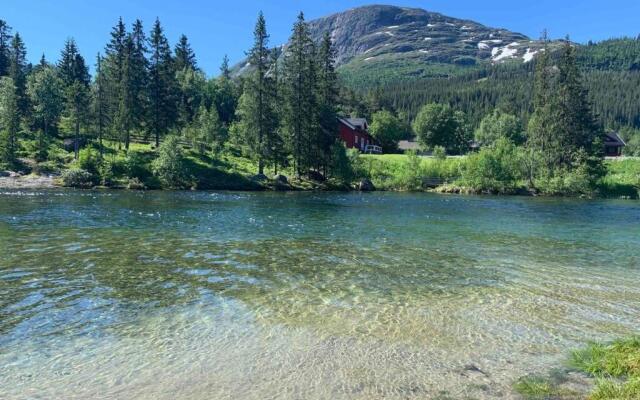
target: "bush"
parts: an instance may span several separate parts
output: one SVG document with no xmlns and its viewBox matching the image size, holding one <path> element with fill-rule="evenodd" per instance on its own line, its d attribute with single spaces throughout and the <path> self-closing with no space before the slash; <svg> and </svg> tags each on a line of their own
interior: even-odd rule
<svg viewBox="0 0 640 400">
<path fill-rule="evenodd" d="M 433 157 L 437 159 L 438 160 L 445 160 L 447 157 L 446 149 L 442 146 L 435 146 L 433 149 L 432 153 Z"/>
<path fill-rule="evenodd" d="M 159 147 L 159 155 L 152 163 L 152 169 L 153 173 L 160 181 L 164 188 L 179 189 L 189 186 L 186 171 L 183 152 L 178 139 L 176 136 L 168 136 Z"/>
<path fill-rule="evenodd" d="M 78 159 L 76 162 L 78 169 L 84 170 L 88 172 L 93 175 L 99 176 L 100 174 L 101 162 L 98 153 L 90 147 L 80 150 Z"/>
<path fill-rule="evenodd" d="M 63 185 L 68 187 L 87 188 L 94 186 L 95 182 L 95 176 L 87 171 L 80 169 L 71 169 L 65 171 L 62 176 Z"/>
<path fill-rule="evenodd" d="M 331 173 L 334 178 L 343 183 L 349 184 L 354 180 L 355 176 L 353 165 L 353 152 L 349 153 L 342 141 L 338 141 L 331 147 Z"/>
<path fill-rule="evenodd" d="M 421 168 L 421 160 L 415 151 L 408 151 L 406 159 L 404 169 L 401 180 L 402 180 L 402 188 L 406 190 L 418 190 L 422 189 L 422 182 L 423 176 Z"/>
<path fill-rule="evenodd" d="M 46 161 L 40 162 L 35 164 L 31 172 L 36 173 L 34 174 L 41 175 L 58 174 L 60 170 L 59 166 L 56 162 L 52 161 Z"/>
<path fill-rule="evenodd" d="M 462 170 L 462 175 L 461 184 L 478 192 L 501 193 L 513 193 L 519 188 L 519 182 L 523 175 L 520 169 L 520 156 L 517 148 L 513 143 L 506 139 L 502 138 L 497 140 L 494 147 L 484 148 L 478 153 L 470 155 Z"/>
</svg>

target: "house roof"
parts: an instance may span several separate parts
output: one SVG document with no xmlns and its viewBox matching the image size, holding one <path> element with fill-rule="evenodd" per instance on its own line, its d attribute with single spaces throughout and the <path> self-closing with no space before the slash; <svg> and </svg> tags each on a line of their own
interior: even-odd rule
<svg viewBox="0 0 640 400">
<path fill-rule="evenodd" d="M 604 138 L 605 142 L 605 146 L 614 147 L 622 147 L 626 146 L 626 144 L 622 139 L 616 132 L 606 132 Z"/>
<path fill-rule="evenodd" d="M 343 123 L 349 127 L 350 128 L 355 130 L 357 129 L 366 130 L 367 128 L 367 120 L 364 118 L 339 118 L 339 121 Z"/>
</svg>

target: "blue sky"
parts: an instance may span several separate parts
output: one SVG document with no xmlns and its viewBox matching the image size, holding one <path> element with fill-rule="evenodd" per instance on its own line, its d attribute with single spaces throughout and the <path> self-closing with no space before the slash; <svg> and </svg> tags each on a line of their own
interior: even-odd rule
<svg viewBox="0 0 640 400">
<path fill-rule="evenodd" d="M 357 0 L 272 0 L 235 0 L 231 1 L 201 0 L 1 0 L 0 17 L 21 33 L 27 44 L 29 59 L 36 63 L 43 52 L 50 61 L 56 59 L 66 37 L 75 37 L 84 56 L 93 63 L 96 53 L 103 50 L 112 27 L 121 15 L 129 25 L 136 18 L 142 19 L 148 31 L 156 16 L 160 18 L 173 45 L 182 32 L 189 37 L 196 52 L 200 66 L 210 75 L 216 75 L 224 54 L 228 54 L 233 64 L 239 61 L 251 44 L 253 25 L 260 9 L 265 13 L 272 44 L 285 43 L 297 13 L 301 10 L 311 19 L 372 2 Z M 518 1 L 512 0 L 433 0 L 429 1 L 411 0 L 390 0 L 380 3 L 423 8 L 459 18 L 471 19 L 489 26 L 504 28 L 537 37 L 544 28 L 548 28 L 552 37 L 562 37 L 569 33 L 574 41 L 583 42 L 627 35 L 635 37 L 640 33 L 640 0 L 583 0 L 579 1 L 551 0 Z"/>
</svg>

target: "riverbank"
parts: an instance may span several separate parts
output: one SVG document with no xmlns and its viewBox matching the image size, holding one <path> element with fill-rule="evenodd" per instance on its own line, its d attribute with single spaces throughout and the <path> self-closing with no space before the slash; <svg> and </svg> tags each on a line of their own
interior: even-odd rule
<svg viewBox="0 0 640 400">
<path fill-rule="evenodd" d="M 640 337 L 636 336 L 607 343 L 592 343 L 581 349 L 573 351 L 569 358 L 561 368 L 555 369 L 547 375 L 532 375 L 521 378 L 514 386 L 516 391 L 522 395 L 525 400 L 553 399 L 558 400 L 567 400 L 579 398 L 587 398 L 591 400 L 636 400 L 640 398 Z"/>
<path fill-rule="evenodd" d="M 477 174 L 469 179 L 469 172 L 479 168 L 471 157 L 449 157 L 441 159 L 411 155 L 362 155 L 350 154 L 348 178 L 339 180 L 334 177 L 327 179 L 319 174 L 310 178 L 297 179 L 291 167 L 261 175 L 257 174 L 257 163 L 230 146 L 216 154 L 197 152 L 187 147 L 183 149 L 178 171 L 173 174 L 180 177 L 179 184 L 172 186 L 163 181 L 154 168 L 158 153 L 151 145 L 135 144 L 126 152 L 113 143 L 107 144 L 101 159 L 96 149 L 83 149 L 78 160 L 74 160 L 71 153 L 60 152 L 56 161 L 37 164 L 32 160 L 22 160 L 22 173 L 4 173 L 8 177 L 0 178 L 0 189 L 36 189 L 63 186 L 82 188 L 102 188 L 148 190 L 171 189 L 205 190 L 266 191 L 347 191 L 353 190 L 404 191 L 420 191 L 440 193 L 469 194 L 519 195 L 640 199 L 640 158 L 610 159 L 605 161 L 606 173 L 596 184 L 590 186 L 581 181 L 581 176 L 572 175 L 551 181 L 537 182 L 534 188 L 519 174 L 504 175 L 499 169 L 488 175 Z"/>
</svg>

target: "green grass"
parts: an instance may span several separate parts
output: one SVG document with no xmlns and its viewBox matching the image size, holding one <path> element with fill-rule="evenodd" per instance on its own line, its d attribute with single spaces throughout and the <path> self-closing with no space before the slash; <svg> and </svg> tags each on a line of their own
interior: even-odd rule
<svg viewBox="0 0 640 400">
<path fill-rule="evenodd" d="M 561 386 L 563 381 L 552 377 L 528 376 L 518 380 L 514 386 L 515 390 L 527 400 L 567 400 L 579 398 L 579 393 Z"/>
<path fill-rule="evenodd" d="M 442 160 L 429 157 L 419 157 L 419 164 L 412 164 L 409 156 L 402 154 L 387 154 L 383 155 L 361 155 L 356 169 L 358 175 L 369 178 L 379 190 L 423 190 L 422 182 L 443 182 L 442 188 L 459 187 L 461 192 L 474 192 L 464 188 L 460 181 L 462 168 L 467 164 L 468 157 L 449 158 Z M 604 197 L 637 199 L 640 195 L 640 159 L 623 159 L 619 160 L 608 160 L 604 163 L 607 167 L 607 175 L 602 178 L 598 186 L 598 194 Z M 526 181 L 518 182 L 525 192 Z"/>
<path fill-rule="evenodd" d="M 581 372 L 595 379 L 595 386 L 590 393 L 579 397 L 569 397 L 578 395 L 563 387 L 562 374 L 553 373 L 546 377 L 537 376 L 520 378 L 514 385 L 515 390 L 528 400 L 547 400 L 571 398 L 586 398 L 590 400 L 640 400 L 640 336 L 616 340 L 610 343 L 590 343 L 584 348 L 572 352 L 568 364 L 571 369 Z"/>
</svg>

